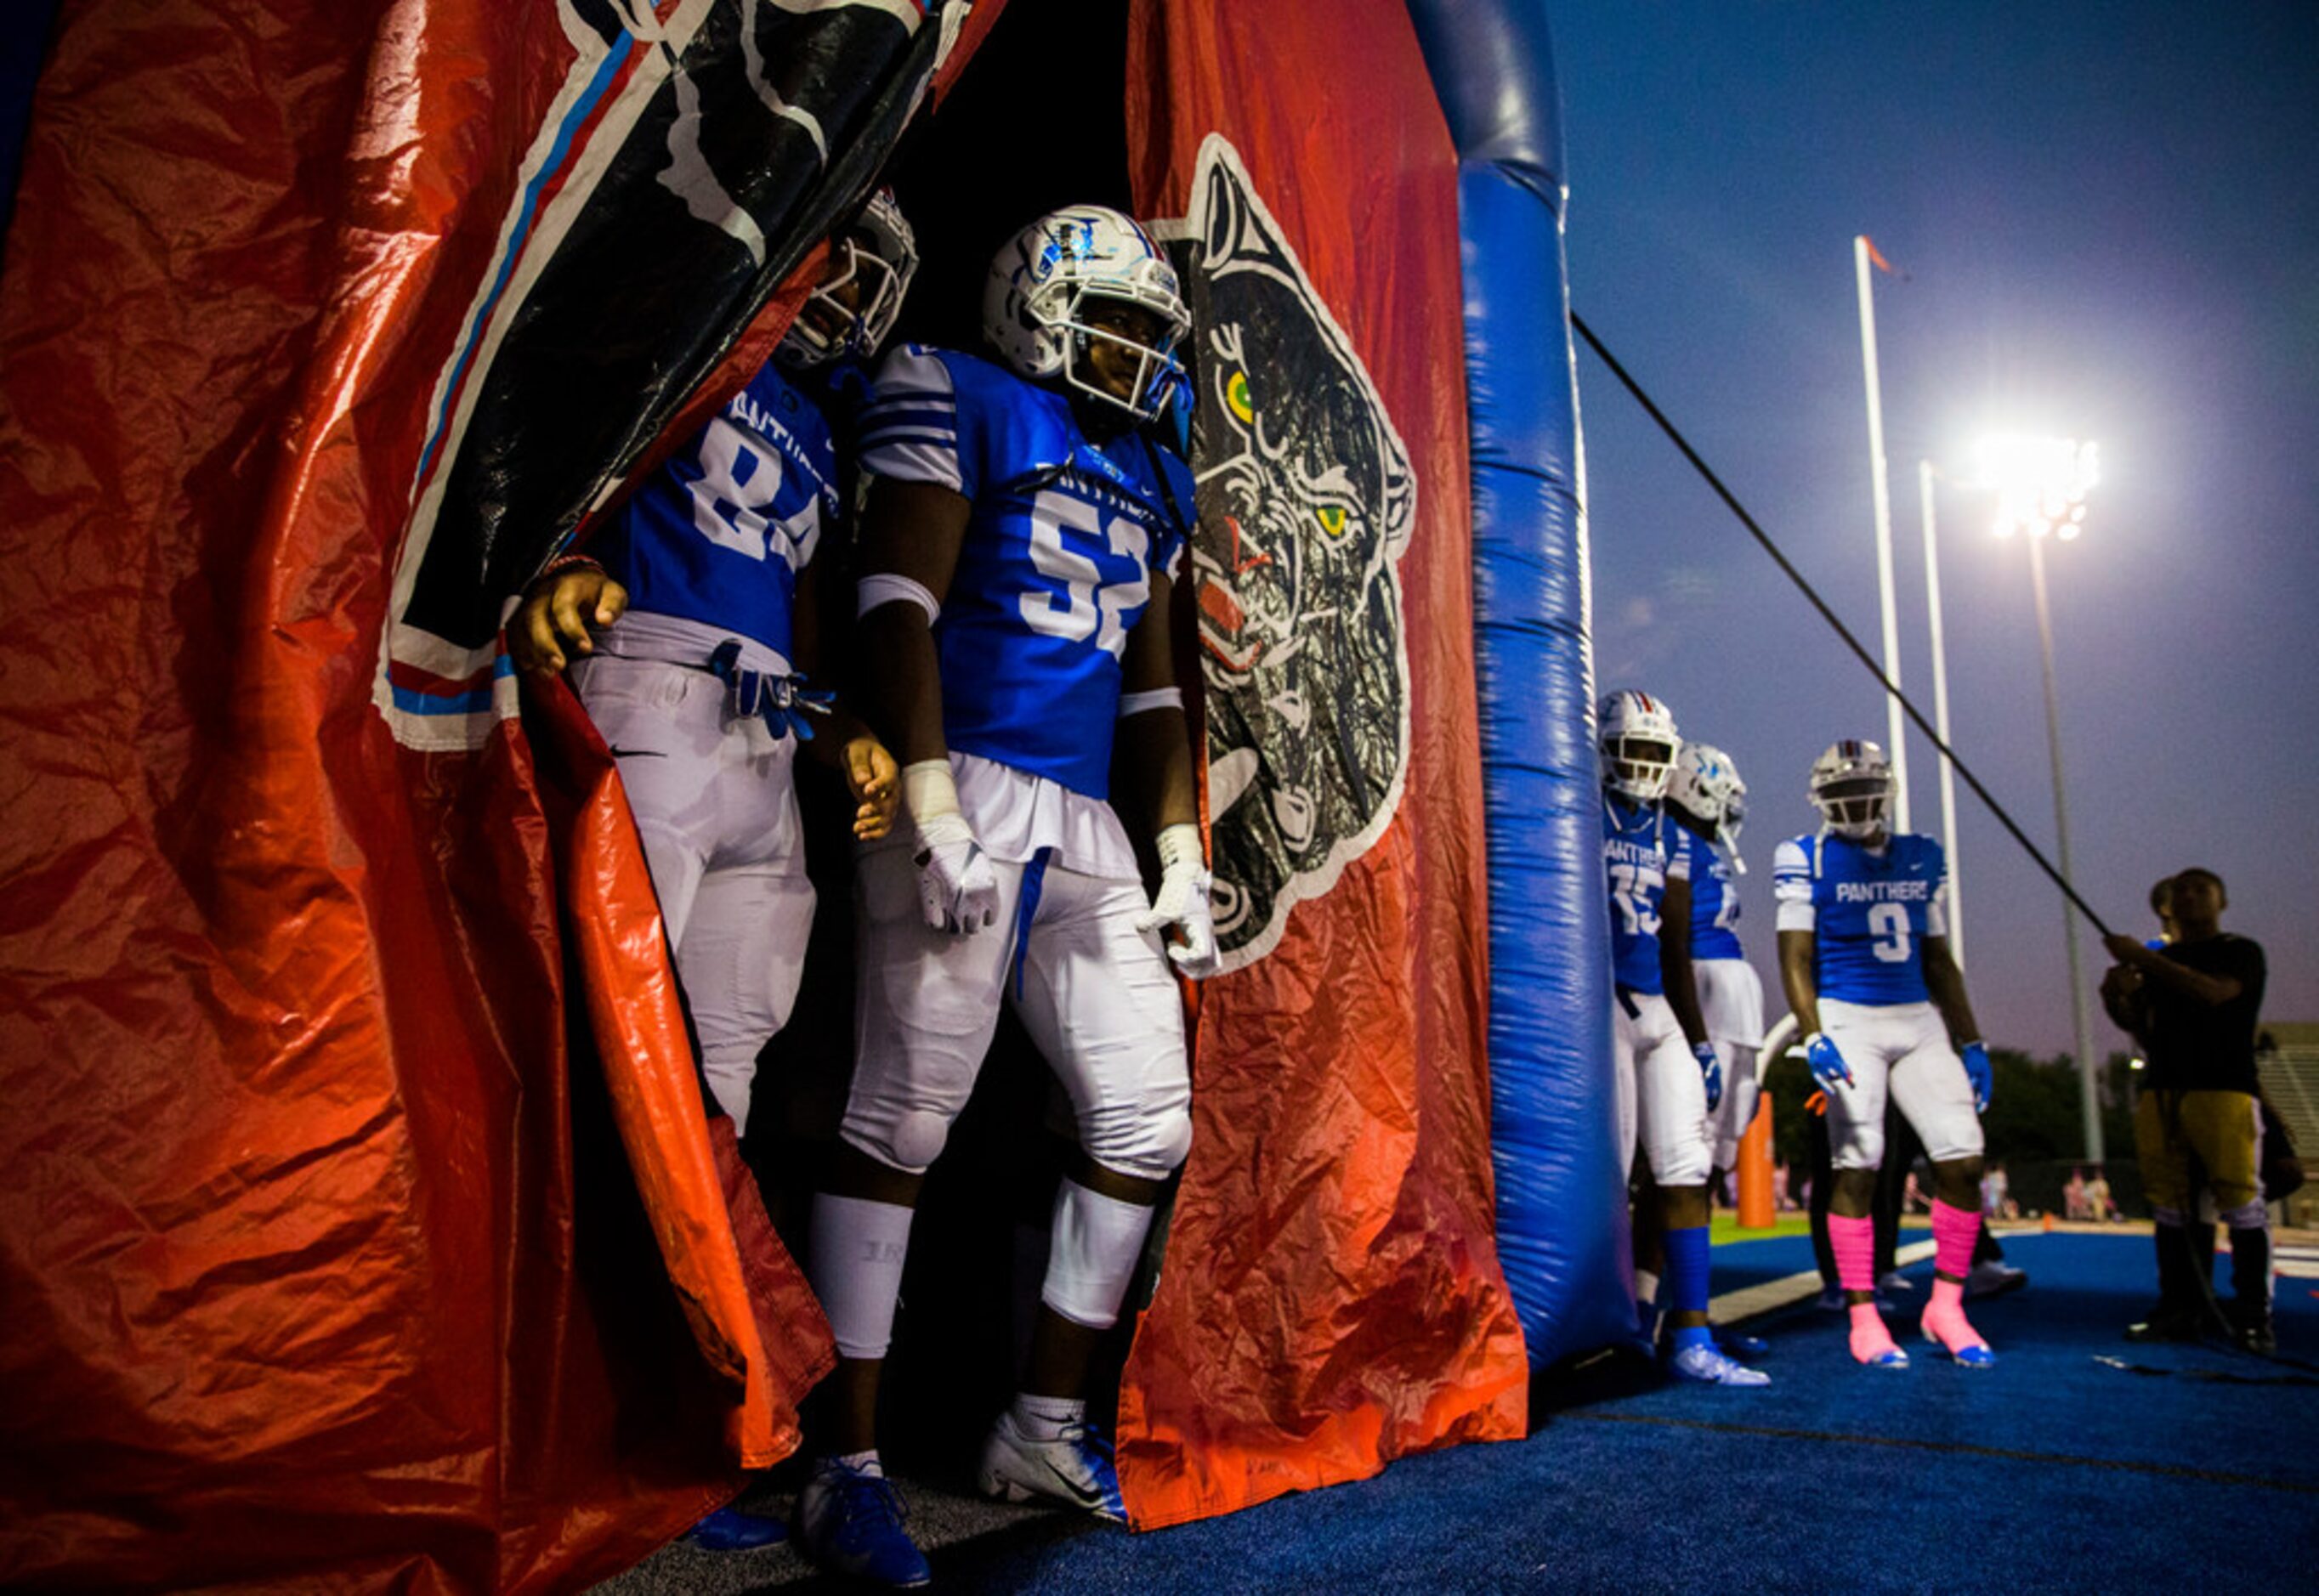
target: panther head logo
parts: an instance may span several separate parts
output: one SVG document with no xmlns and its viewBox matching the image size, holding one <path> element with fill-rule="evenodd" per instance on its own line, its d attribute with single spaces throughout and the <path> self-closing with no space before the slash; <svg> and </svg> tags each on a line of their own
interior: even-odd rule
<svg viewBox="0 0 2319 1596">
<path fill-rule="evenodd" d="M 1212 133 L 1203 145 L 1192 187 L 1194 215 L 1152 230 L 1170 242 L 1196 329 L 1187 354 L 1199 388 L 1190 441 L 1200 522 L 1193 547 L 1205 699 L 1216 925 L 1226 969 L 1254 963 L 1278 942 L 1294 903 L 1324 895 L 1385 831 L 1402 797 L 1409 743 L 1409 689 L 1398 565 L 1413 524 L 1417 487 L 1407 453 L 1351 343 L 1321 300 L 1229 141 Z"/>
</svg>

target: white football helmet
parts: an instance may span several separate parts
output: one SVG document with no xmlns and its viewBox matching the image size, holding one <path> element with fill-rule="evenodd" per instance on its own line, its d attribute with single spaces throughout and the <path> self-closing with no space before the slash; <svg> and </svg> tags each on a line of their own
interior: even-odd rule
<svg viewBox="0 0 2319 1596">
<path fill-rule="evenodd" d="M 1713 842 L 1737 872 L 1746 869 L 1737 854 L 1737 843 L 1746 817 L 1746 784 L 1727 754 L 1702 743 L 1684 742 L 1668 780 L 1666 797 L 1713 829 Z"/>
<path fill-rule="evenodd" d="M 1166 409 L 1185 381 L 1174 352 L 1190 323 L 1174 268 L 1141 227 L 1130 218 L 1106 207 L 1087 205 L 1056 211 L 1031 224 L 996 253 L 986 283 L 983 307 L 984 335 L 1011 369 L 1033 382 L 1055 382 L 1127 411 L 1139 422 L 1148 421 Z M 1100 338 L 1138 356 L 1139 366 L 1128 399 L 1096 382 L 1085 366 L 1089 339 Z M 1148 343 L 1087 322 L 1089 304 L 1106 302 L 1141 309 L 1160 329 Z"/>
<path fill-rule="evenodd" d="M 1621 690 L 1604 696 L 1598 708 L 1598 746 L 1602 756 L 1603 784 L 1614 792 L 1639 802 L 1654 802 L 1665 794 L 1680 742 L 1672 711 L 1649 695 L 1634 690 Z"/>
<path fill-rule="evenodd" d="M 829 266 L 788 329 L 776 350 L 785 365 L 810 370 L 843 356 L 869 360 L 892 329 L 919 262 L 914 231 L 889 187 L 876 190 L 844 235 L 832 240 Z"/>
<path fill-rule="evenodd" d="M 1830 745 L 1811 766 L 1809 795 L 1828 832 L 1849 839 L 1867 838 L 1882 832 L 1894 786 L 1890 763 L 1881 745 L 1870 741 L 1843 740 Z"/>
</svg>

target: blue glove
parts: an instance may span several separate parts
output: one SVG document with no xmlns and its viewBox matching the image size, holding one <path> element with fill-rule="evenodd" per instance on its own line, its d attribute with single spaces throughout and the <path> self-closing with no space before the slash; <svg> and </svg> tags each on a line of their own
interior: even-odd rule
<svg viewBox="0 0 2319 1596">
<path fill-rule="evenodd" d="M 1692 1050 L 1701 1069 L 1705 1087 L 1707 1110 L 1712 1114 L 1719 1107 L 1723 1090 L 1723 1081 L 1721 1067 L 1714 1047 L 1709 1041 L 1693 1044 Z"/>
<path fill-rule="evenodd" d="M 1985 1114 L 1991 1098 L 1993 1088 L 1993 1070 L 1986 1048 L 1982 1042 L 1976 1041 L 1965 1044 L 1960 1050 L 1961 1059 L 1973 1089 L 1976 1114 Z"/>
<path fill-rule="evenodd" d="M 1854 1077 L 1836 1045 L 1822 1032 L 1815 1032 L 1806 1040 L 1805 1050 L 1808 1063 L 1814 1077 L 1825 1089 L 1831 1089 L 1839 1084 L 1849 1087 L 1854 1084 Z"/>
</svg>

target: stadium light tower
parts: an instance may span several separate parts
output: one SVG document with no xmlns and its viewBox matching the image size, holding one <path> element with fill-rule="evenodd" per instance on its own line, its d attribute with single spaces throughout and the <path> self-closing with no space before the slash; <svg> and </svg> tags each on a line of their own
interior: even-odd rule
<svg viewBox="0 0 2319 1596">
<path fill-rule="evenodd" d="M 2004 435 L 1983 438 L 1975 452 L 1980 481 L 1999 495 L 1993 531 L 2000 539 L 2025 535 L 2029 546 L 2034 600 L 2038 624 L 2061 874 L 2074 888 L 2056 692 L 2053 641 L 2043 550 L 2048 537 L 2067 541 L 2079 537 L 2086 520 L 2086 499 L 2099 479 L 2098 446 L 2072 439 Z M 2082 975 L 2076 916 L 2066 898 L 2062 906 L 2077 1058 L 2081 1079 L 2084 1141 L 2088 1161 L 2099 1164 L 2105 1158 L 2098 1082 L 2091 1038 L 2090 1007 Z"/>
</svg>

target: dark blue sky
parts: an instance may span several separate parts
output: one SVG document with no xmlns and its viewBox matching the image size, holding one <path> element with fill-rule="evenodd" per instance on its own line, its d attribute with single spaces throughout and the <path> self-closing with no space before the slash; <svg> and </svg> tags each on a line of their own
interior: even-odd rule
<svg viewBox="0 0 2319 1596">
<path fill-rule="evenodd" d="M 2080 888 L 2120 929 L 2144 930 L 2147 884 L 2193 861 L 2219 870 L 2233 892 L 2225 924 L 2266 942 L 2272 1019 L 2319 1019 L 2311 946 L 2319 912 L 2319 7 L 2308 4 L 1901 6 L 1702 0 L 1556 0 L 1551 10 L 1565 106 L 1572 302 L 1873 651 L 1878 633 L 1872 511 L 1850 239 L 1865 231 L 1909 280 L 1879 279 L 1878 317 L 1901 619 L 1903 685 L 1931 708 L 1916 465 L 1922 455 L 1963 474 L 1973 437 L 1996 423 L 2099 439 L 2105 464 L 2087 537 L 2047 550 L 2071 810 Z M 1810 827 L 1804 771 L 1837 735 L 1886 736 L 1880 690 L 1591 355 L 1579 354 L 1601 686 L 1642 686 L 1668 699 L 1685 733 L 1724 746 L 1750 782 L 1748 951 L 1773 984 L 1768 861 L 1776 840 Z M 2029 834 L 2050 851 L 2054 832 L 2026 549 L 1990 537 L 1987 499 L 1945 487 L 1938 501 L 1954 743 Z M 2060 1053 L 2071 1038 L 2058 895 L 1961 784 L 1960 858 L 1969 983 L 1992 1042 Z M 1932 748 L 1911 736 L 1915 828 L 1939 830 Z M 2123 1045 L 2097 1012 L 2097 1047 Z M 2087 933 L 2088 979 L 2107 961 Z"/>
</svg>

